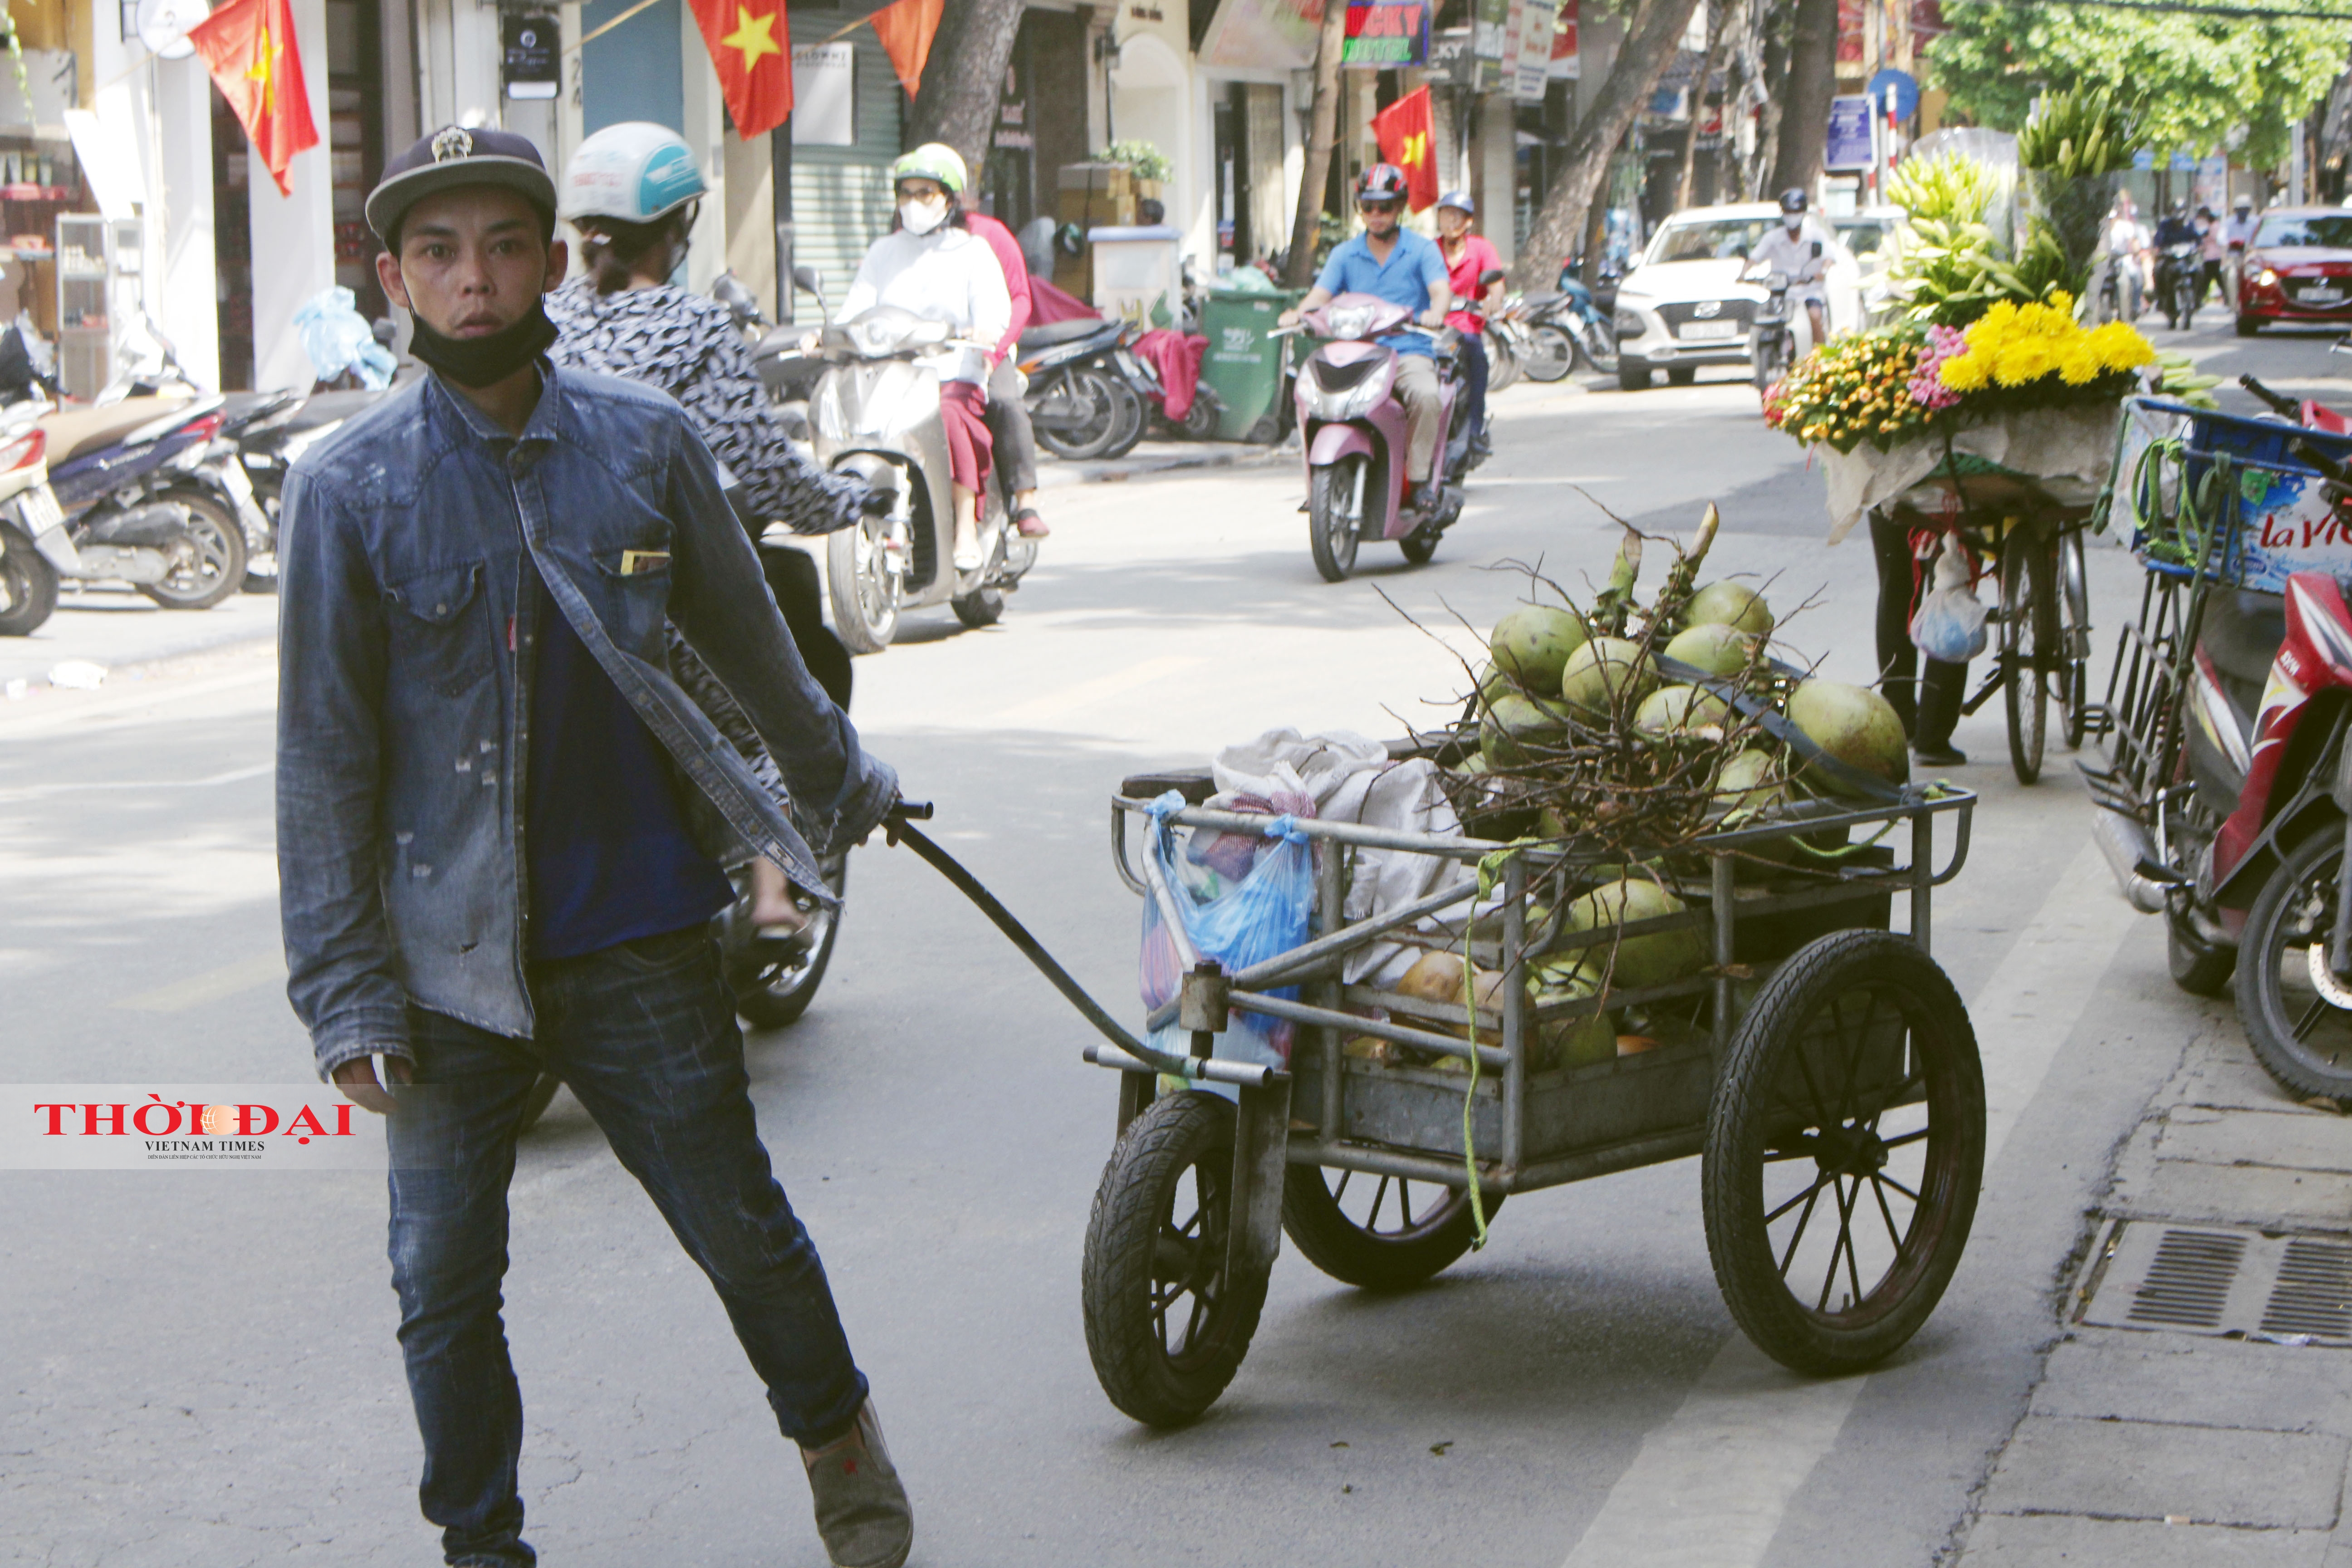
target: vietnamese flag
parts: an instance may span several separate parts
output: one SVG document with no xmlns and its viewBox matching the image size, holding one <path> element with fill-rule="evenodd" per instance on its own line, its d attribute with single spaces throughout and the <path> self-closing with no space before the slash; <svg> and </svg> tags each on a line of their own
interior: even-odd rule
<svg viewBox="0 0 2352 1568">
<path fill-rule="evenodd" d="M 870 21 L 908 98 L 917 96 L 931 45 L 941 21 L 944 0 L 899 0 L 874 14 Z"/>
<path fill-rule="evenodd" d="M 320 142 L 310 110 L 289 0 L 231 0 L 185 34 L 284 195 L 292 194 L 288 173 L 292 156 Z"/>
<path fill-rule="evenodd" d="M 790 57 L 791 46 L 783 0 L 689 0 L 714 65 L 727 108 L 740 136 L 746 141 L 781 126 L 791 112 L 793 100 Z"/>
<path fill-rule="evenodd" d="M 1430 89 L 1423 85 L 1374 117 L 1372 124 L 1383 159 L 1400 167 L 1406 174 L 1410 209 L 1418 213 L 1433 205 L 1441 193 L 1433 149 L 1433 118 Z"/>
</svg>

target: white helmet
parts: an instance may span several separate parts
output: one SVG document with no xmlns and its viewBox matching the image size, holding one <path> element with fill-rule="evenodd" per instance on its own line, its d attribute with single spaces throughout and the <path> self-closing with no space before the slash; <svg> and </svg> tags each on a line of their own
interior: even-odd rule
<svg viewBox="0 0 2352 1568">
<path fill-rule="evenodd" d="M 702 197 L 708 189 L 689 147 L 680 136 L 663 126 L 646 122 L 623 122 L 602 129 L 584 140 L 563 171 L 561 214 L 566 220 L 603 217 L 633 224 L 651 223 Z"/>
</svg>

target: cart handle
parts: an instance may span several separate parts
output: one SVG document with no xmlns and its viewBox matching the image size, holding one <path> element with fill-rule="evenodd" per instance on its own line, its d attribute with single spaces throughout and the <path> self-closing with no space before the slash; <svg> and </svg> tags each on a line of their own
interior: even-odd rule
<svg viewBox="0 0 2352 1568">
<path fill-rule="evenodd" d="M 883 825 L 888 843 L 910 847 L 974 903 L 1109 1043 L 1149 1069 L 1193 1080 L 1208 1078 L 1207 1061 L 1159 1051 L 1126 1030 L 1079 985 L 1024 926 L 971 872 L 910 823 L 931 816 L 930 804 L 900 802 L 887 815 Z"/>
</svg>

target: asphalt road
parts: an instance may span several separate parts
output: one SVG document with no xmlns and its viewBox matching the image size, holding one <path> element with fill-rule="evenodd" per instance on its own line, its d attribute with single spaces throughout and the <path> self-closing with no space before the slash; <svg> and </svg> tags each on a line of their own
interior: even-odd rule
<svg viewBox="0 0 2352 1568">
<path fill-rule="evenodd" d="M 1513 1201 L 1487 1248 L 1406 1296 L 1368 1298 L 1285 1253 L 1248 1363 L 1207 1419 L 1172 1435 L 1135 1428 L 1099 1394 L 1080 1331 L 1077 1274 L 1085 1219 L 1113 1128 L 1114 1080 L 1077 1060 L 1085 1027 L 970 907 L 911 856 L 877 847 L 855 857 L 849 917 L 825 991 L 801 1026 L 750 1043 L 761 1127 L 826 1262 L 919 1509 L 918 1562 L 928 1564 L 1631 1563 L 1878 1565 L 1933 1561 L 2022 1405 L 2054 1323 L 2051 1296 L 2117 1142 L 2180 1054 L 2190 1027 L 2165 984 L 2160 934 L 2112 893 L 2063 754 L 2031 791 L 2008 774 L 1997 704 L 1960 726 L 1961 782 L 1982 794 L 1969 868 L 1938 901 L 1936 952 L 1969 1003 L 1987 1065 L 1995 1150 L 1970 1250 L 1945 1305 L 1909 1348 L 1868 1378 L 1807 1384 L 1748 1351 L 1716 1294 L 1689 1160 Z M 1848 679 L 1868 676 L 1872 566 L 1861 541 L 1826 548 L 1819 476 L 1757 418 L 1753 392 L 1729 382 L 1632 395 L 1523 387 L 1501 398 L 1496 455 L 1434 565 L 1411 570 L 1371 548 L 1361 578 L 1328 587 L 1307 561 L 1297 474 L 1285 467 L 1055 491 L 1046 559 L 991 631 L 926 621 L 857 670 L 860 728 L 939 813 L 938 833 L 1113 1008 L 1132 1013 L 1137 907 L 1106 862 L 1106 799 L 1121 776 L 1284 726 L 1391 733 L 1461 689 L 1452 654 L 1518 596 L 1514 559 L 1572 584 L 1606 571 L 1616 512 L 1650 529 L 1690 527 L 1708 499 L 1725 510 L 1712 572 L 1767 577 L 1791 644 Z M 433 1562 L 413 1498 L 418 1452 L 392 1332 L 381 1181 L 362 1175 L 0 1174 L 0 1559 L 56 1568 Z M 265 646 L 246 644 L 132 687 L 0 706 L 0 1069 L 16 1081 L 304 1082 L 309 1052 L 280 991 L 269 815 L 272 669 Z M 803 1482 L 709 1292 L 568 1096 L 521 1150 L 507 1317 L 530 1417 L 523 1488 L 544 1560 L 562 1565 L 821 1564 Z M 2338 396 L 2324 339 L 2231 341 L 2214 310 L 2192 345 L 2217 368 Z M 2129 608 L 2130 558 L 2101 545 L 2091 560 L 2101 647 Z"/>
</svg>

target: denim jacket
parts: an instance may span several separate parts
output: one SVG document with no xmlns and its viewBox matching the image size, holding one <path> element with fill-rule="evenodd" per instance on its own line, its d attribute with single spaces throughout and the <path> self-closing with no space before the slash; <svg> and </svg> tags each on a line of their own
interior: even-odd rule
<svg viewBox="0 0 2352 1568">
<path fill-rule="evenodd" d="M 853 842 L 876 826 L 898 796 L 894 773 L 862 752 L 855 730 L 808 673 L 765 584 L 753 548 L 721 492 L 719 468 L 677 403 L 657 390 L 541 363 L 545 390 L 519 439 L 428 374 L 361 416 L 295 464 L 285 493 L 280 542 L 280 651 L 277 808 L 282 921 L 293 1007 L 311 1033 L 320 1073 L 373 1052 L 406 1056 L 410 1002 L 508 1037 L 530 1037 L 524 817 L 531 669 L 541 607 L 554 604 L 690 784 L 698 840 L 716 856 L 730 827 L 809 890 L 824 887 L 810 848 L 738 752 L 670 677 L 663 628 L 673 622 L 734 697 L 779 763 L 799 826 L 823 847 Z"/>
</svg>

